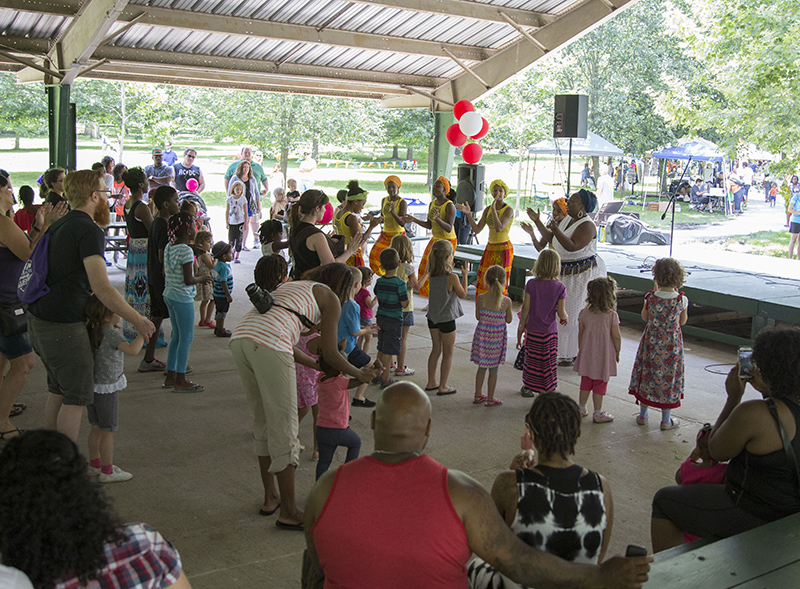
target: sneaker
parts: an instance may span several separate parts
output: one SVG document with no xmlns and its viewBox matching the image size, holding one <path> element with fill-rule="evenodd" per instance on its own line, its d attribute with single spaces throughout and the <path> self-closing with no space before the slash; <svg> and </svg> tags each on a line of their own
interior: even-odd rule
<svg viewBox="0 0 800 589">
<path fill-rule="evenodd" d="M 584 405 L 579 405 L 579 411 L 582 418 L 588 416 L 589 412 L 586 406 Z"/>
<path fill-rule="evenodd" d="M 521 396 L 527 398 L 531 398 L 535 396 L 535 392 L 532 390 L 528 388 L 523 386 L 522 388 L 521 386 L 520 392 Z"/>
<path fill-rule="evenodd" d="M 602 411 L 594 411 L 592 419 L 594 423 L 608 423 L 614 421 L 614 416 L 606 412 Z"/>
<path fill-rule="evenodd" d="M 648 417 L 639 415 L 636 418 L 636 423 L 641 426 L 646 425 L 648 422 Z"/>
<path fill-rule="evenodd" d="M 132 474 L 123 470 L 117 466 L 113 465 L 111 474 L 105 474 L 101 472 L 99 476 L 99 482 L 104 484 L 128 481 L 133 478 Z"/>
<path fill-rule="evenodd" d="M 147 372 L 158 372 L 166 370 L 166 364 L 156 359 L 150 361 L 146 361 L 142 360 L 139 365 L 137 370 L 142 373 Z"/>
<path fill-rule="evenodd" d="M 395 369 L 394 374 L 396 376 L 410 376 L 415 374 L 415 370 L 406 366 L 403 369 L 399 370 Z"/>
<path fill-rule="evenodd" d="M 661 422 L 660 427 L 662 431 L 670 430 L 679 428 L 680 424 L 679 420 L 675 419 L 676 418 L 671 418 L 669 423 Z"/>
<path fill-rule="evenodd" d="M 351 406 L 355 407 L 359 407 L 370 408 L 375 406 L 376 404 L 375 402 L 368 399 L 358 399 L 354 398 L 351 404 Z"/>
<path fill-rule="evenodd" d="M 226 338 L 230 338 L 232 333 L 230 330 L 216 328 L 214 331 L 214 335 L 217 337 Z"/>
<path fill-rule="evenodd" d="M 88 475 L 90 477 L 92 477 L 100 475 L 102 471 L 101 468 L 92 467 L 90 464 L 87 469 Z"/>
<path fill-rule="evenodd" d="M 248 252 L 251 250 L 245 246 L 247 245 L 242 245 L 242 251 Z"/>
</svg>

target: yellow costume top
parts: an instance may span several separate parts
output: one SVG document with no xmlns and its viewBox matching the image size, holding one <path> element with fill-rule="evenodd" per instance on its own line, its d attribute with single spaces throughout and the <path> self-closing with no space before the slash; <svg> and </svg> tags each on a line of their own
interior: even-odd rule
<svg viewBox="0 0 800 589">
<path fill-rule="evenodd" d="M 394 210 L 395 214 L 399 216 L 400 205 L 403 199 L 399 198 L 393 203 L 391 203 L 389 195 L 383 198 L 381 206 L 381 211 L 383 215 L 383 232 L 389 235 L 402 234 L 405 232 L 404 228 L 398 224 L 394 218 L 389 212 L 389 205 Z"/>
<path fill-rule="evenodd" d="M 489 229 L 489 234 L 488 243 L 503 243 L 509 241 L 509 232 L 512 224 L 510 221 L 500 233 L 495 231 L 495 230 L 491 212 L 491 205 L 485 209 L 487 221 L 487 225 Z M 510 206 L 506 204 L 503 208 L 498 211 L 498 216 L 501 220 L 506 210 Z"/>
<path fill-rule="evenodd" d="M 352 232 L 350 228 L 347 224 L 347 216 L 354 214 L 350 211 L 340 211 L 339 217 L 334 218 L 334 225 L 338 234 L 345 236 L 345 243 L 349 243 L 352 237 Z"/>
<path fill-rule="evenodd" d="M 434 219 L 433 212 L 434 208 L 439 210 L 439 216 L 442 220 L 446 220 L 446 210 L 451 201 L 447 200 L 443 205 L 437 206 L 435 199 L 430 203 L 429 210 L 429 218 L 432 224 L 432 237 L 435 239 L 455 239 L 456 235 L 454 230 L 454 226 L 451 226 L 451 230 L 446 233 L 438 224 Z"/>
</svg>

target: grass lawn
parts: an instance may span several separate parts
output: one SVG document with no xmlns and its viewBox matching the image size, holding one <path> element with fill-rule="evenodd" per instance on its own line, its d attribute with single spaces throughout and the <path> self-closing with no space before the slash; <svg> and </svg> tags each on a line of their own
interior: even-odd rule
<svg viewBox="0 0 800 589">
<path fill-rule="evenodd" d="M 788 247 L 790 236 L 789 231 L 759 231 L 751 234 L 729 236 L 722 238 L 704 240 L 704 243 L 713 244 L 722 244 L 725 250 L 730 251 L 762 255 L 779 258 L 788 258 Z"/>
</svg>

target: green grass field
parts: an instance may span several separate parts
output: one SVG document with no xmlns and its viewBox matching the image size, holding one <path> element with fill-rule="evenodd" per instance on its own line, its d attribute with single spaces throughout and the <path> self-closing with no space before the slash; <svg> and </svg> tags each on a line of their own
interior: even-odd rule
<svg viewBox="0 0 800 589">
<path fill-rule="evenodd" d="M 790 238 L 789 231 L 760 231 L 745 235 L 735 235 L 717 239 L 708 239 L 703 242 L 708 243 L 722 244 L 725 250 L 729 251 L 742 252 L 779 258 L 788 258 L 788 246 Z"/>
</svg>

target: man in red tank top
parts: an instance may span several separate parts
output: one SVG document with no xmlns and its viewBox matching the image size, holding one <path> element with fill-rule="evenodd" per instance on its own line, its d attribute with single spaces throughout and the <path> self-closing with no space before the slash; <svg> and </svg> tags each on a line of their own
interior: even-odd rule
<svg viewBox="0 0 800 589">
<path fill-rule="evenodd" d="M 373 454 L 348 463 L 323 475 L 314 486 L 306 504 L 304 527 L 311 564 L 311 578 L 325 579 L 325 588 L 405 589 L 409 587 L 442 588 L 468 588 L 465 565 L 473 552 L 515 581 L 528 586 L 565 586 L 622 588 L 643 586 L 653 557 L 626 558 L 614 557 L 597 566 L 574 564 L 528 546 L 516 536 L 501 518 L 490 495 L 477 481 L 461 472 L 450 470 L 422 453 L 431 431 L 431 405 L 427 396 L 415 383 L 401 382 L 385 389 L 371 418 L 375 439 Z"/>
</svg>

